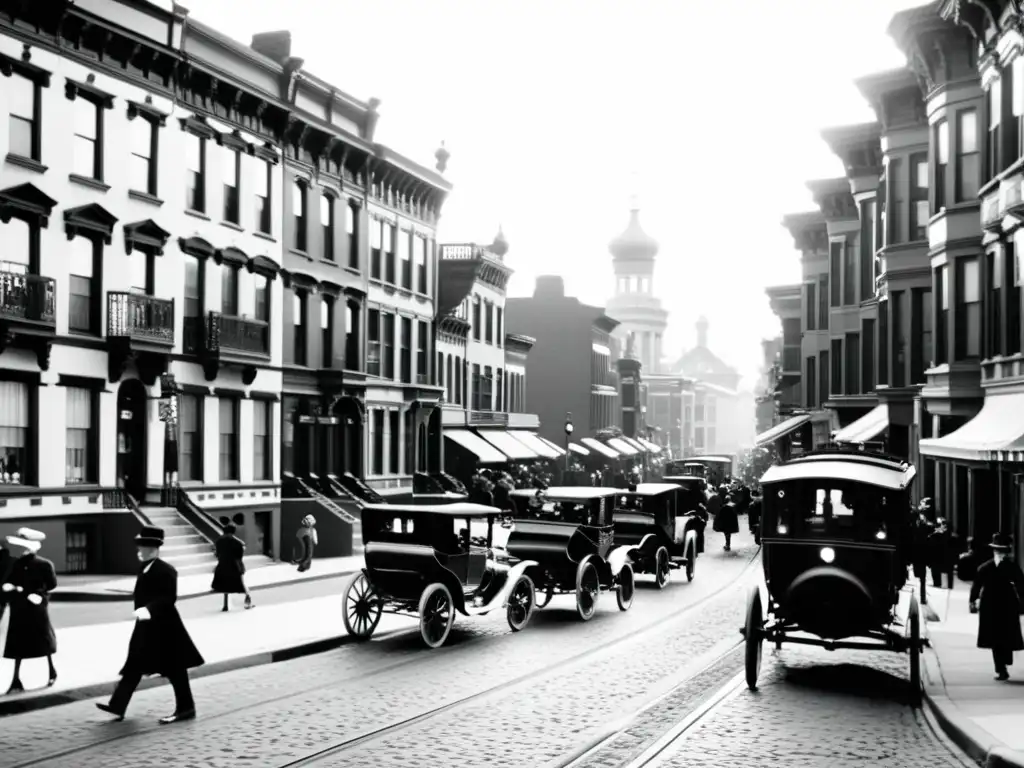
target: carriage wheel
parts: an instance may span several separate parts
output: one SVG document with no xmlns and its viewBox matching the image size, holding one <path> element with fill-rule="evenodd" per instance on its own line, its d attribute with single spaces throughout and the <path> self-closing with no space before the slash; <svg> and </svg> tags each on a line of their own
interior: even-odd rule
<svg viewBox="0 0 1024 768">
<path fill-rule="evenodd" d="M 659 589 L 664 589 L 667 585 L 670 579 L 670 564 L 668 550 L 663 546 L 658 548 L 655 555 L 655 566 L 656 584 Z"/>
<path fill-rule="evenodd" d="M 695 576 L 695 572 L 697 556 L 696 547 L 694 543 L 689 547 L 686 568 L 686 576 L 688 582 L 692 582 Z"/>
<path fill-rule="evenodd" d="M 364 573 L 360 572 L 346 584 L 342 595 L 343 611 L 343 620 L 346 631 L 351 635 L 359 639 L 367 639 L 372 635 L 380 620 L 382 613 L 382 602 L 373 589 Z"/>
<path fill-rule="evenodd" d="M 618 584 L 616 590 L 617 605 L 621 611 L 626 611 L 630 608 L 634 598 L 635 592 L 635 581 L 633 569 L 629 563 L 625 563 L 622 568 L 618 577 Z"/>
<path fill-rule="evenodd" d="M 757 689 L 757 682 L 761 666 L 763 638 L 763 610 L 759 588 L 755 585 L 751 588 L 747 603 L 745 629 L 745 669 L 747 686 L 753 691 Z"/>
<path fill-rule="evenodd" d="M 512 631 L 517 632 L 523 629 L 527 624 L 532 613 L 536 600 L 534 584 L 528 576 L 523 575 L 516 582 L 509 596 L 507 608 L 507 620 Z"/>
<path fill-rule="evenodd" d="M 600 589 L 600 583 L 596 567 L 588 560 L 581 564 L 577 570 L 576 587 L 576 606 L 579 617 L 584 621 L 590 620 L 596 612 L 596 605 Z"/>
<path fill-rule="evenodd" d="M 548 583 L 542 594 L 541 599 L 534 606 L 539 609 L 546 607 L 551 601 L 554 595 L 554 586 L 552 583 Z"/>
<path fill-rule="evenodd" d="M 911 702 L 913 706 L 919 706 L 921 699 L 921 631 L 919 606 L 916 596 L 912 594 L 908 614 L 910 667 L 910 686 Z"/>
<path fill-rule="evenodd" d="M 450 593 L 446 586 L 440 583 L 434 583 L 427 586 L 422 594 L 419 602 L 420 634 L 425 644 L 430 648 L 438 648 L 445 642 L 453 625 L 455 616 L 453 601 Z"/>
</svg>

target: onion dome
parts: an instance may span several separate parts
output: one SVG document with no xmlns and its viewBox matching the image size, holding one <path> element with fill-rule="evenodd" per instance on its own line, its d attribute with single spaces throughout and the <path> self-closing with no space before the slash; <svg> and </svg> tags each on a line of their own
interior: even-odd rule
<svg viewBox="0 0 1024 768">
<path fill-rule="evenodd" d="M 504 257 L 509 248 L 509 244 L 504 234 L 501 226 L 499 224 L 499 229 L 490 248 L 491 251 L 500 257 Z"/>
<path fill-rule="evenodd" d="M 630 221 L 624 232 L 610 242 L 609 249 L 615 259 L 654 259 L 659 249 L 658 242 L 645 232 L 639 222 L 639 211 L 638 207 L 632 207 Z"/>
</svg>

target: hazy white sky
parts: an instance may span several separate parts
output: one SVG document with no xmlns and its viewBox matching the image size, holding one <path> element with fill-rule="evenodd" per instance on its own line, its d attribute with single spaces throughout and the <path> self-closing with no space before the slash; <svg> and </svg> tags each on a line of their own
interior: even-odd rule
<svg viewBox="0 0 1024 768">
<path fill-rule="evenodd" d="M 443 138 L 452 155 L 446 176 L 456 185 L 443 211 L 439 237 L 445 242 L 489 242 L 501 222 L 510 241 L 511 295 L 530 295 L 537 274 L 563 273 L 569 292 L 601 305 L 614 289 L 607 243 L 627 225 L 629 194 L 638 186 L 643 226 L 661 243 L 655 288 L 671 313 L 666 354 L 694 344 L 694 320 L 702 313 L 710 319 L 710 347 L 750 377 L 760 365 L 760 340 L 777 330 L 763 287 L 799 279 L 798 255 L 780 221 L 783 214 L 813 207 L 803 182 L 842 174 L 841 165 L 817 135 L 821 127 L 874 119 L 852 82 L 855 77 L 905 63 L 884 29 L 894 11 L 920 4 L 920 0 L 363 0 L 185 0 L 192 16 L 247 44 L 255 32 L 290 29 L 294 55 L 304 57 L 307 69 L 359 98 L 382 98 L 377 140 L 432 168 L 433 153 Z"/>
</svg>

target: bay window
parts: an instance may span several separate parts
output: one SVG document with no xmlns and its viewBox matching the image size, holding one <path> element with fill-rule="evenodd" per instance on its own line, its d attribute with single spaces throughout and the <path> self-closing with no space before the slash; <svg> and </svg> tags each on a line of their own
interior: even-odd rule
<svg viewBox="0 0 1024 768">
<path fill-rule="evenodd" d="M 910 240 L 915 241 L 926 240 L 929 217 L 929 200 L 928 178 L 929 172 L 927 154 L 915 154 L 910 157 L 911 177 Z"/>
<path fill-rule="evenodd" d="M 1001 124 L 1002 108 L 1002 81 L 997 78 L 991 82 L 987 95 L 987 108 L 989 120 L 988 131 L 988 139 L 986 149 L 986 179 L 993 179 L 1001 172 L 1000 155 Z"/>
<path fill-rule="evenodd" d="M 935 208 L 933 213 L 937 213 L 946 206 L 946 182 L 950 151 L 949 123 L 945 119 L 936 124 L 935 133 L 936 154 L 935 175 Z"/>
<path fill-rule="evenodd" d="M 971 359 L 980 357 L 981 333 L 981 317 L 979 273 L 979 261 L 977 257 L 957 260 L 957 279 L 955 299 L 957 313 L 956 322 L 956 359 Z"/>
<path fill-rule="evenodd" d="M 959 112 L 957 117 L 958 125 L 956 168 L 956 175 L 957 193 L 956 202 L 967 202 L 974 201 L 978 196 L 980 172 L 977 119 L 977 111 L 972 109 Z"/>
</svg>

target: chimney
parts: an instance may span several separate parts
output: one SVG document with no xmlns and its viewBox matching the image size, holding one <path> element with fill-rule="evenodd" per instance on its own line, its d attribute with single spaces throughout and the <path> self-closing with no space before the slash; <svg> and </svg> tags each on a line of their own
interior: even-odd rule
<svg viewBox="0 0 1024 768">
<path fill-rule="evenodd" d="M 565 289 L 563 277 L 555 275 L 546 275 L 537 277 L 535 288 L 534 298 L 551 299 L 559 299 L 565 297 Z"/>
<path fill-rule="evenodd" d="M 707 348 L 708 336 L 708 327 L 709 323 L 705 317 L 701 316 L 696 322 L 697 336 L 697 346 L 703 348 Z"/>
<path fill-rule="evenodd" d="M 254 34 L 252 38 L 251 47 L 257 52 L 281 64 L 285 63 L 291 57 L 291 33 L 285 30 Z"/>
</svg>

